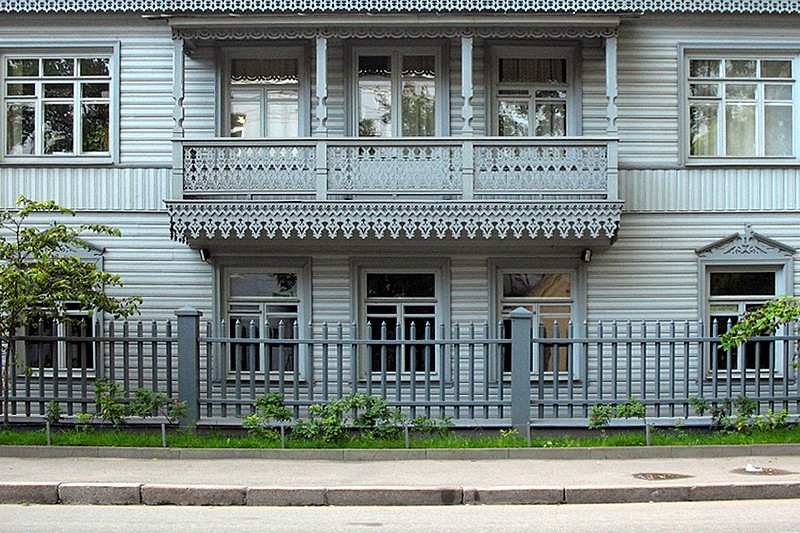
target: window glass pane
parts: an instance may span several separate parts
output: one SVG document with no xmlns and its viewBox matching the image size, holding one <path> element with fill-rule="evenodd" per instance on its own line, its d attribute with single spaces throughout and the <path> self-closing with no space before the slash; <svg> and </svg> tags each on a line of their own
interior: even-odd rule
<svg viewBox="0 0 800 533">
<path fill-rule="evenodd" d="M 770 156 L 787 156 L 792 155 L 792 144 L 793 140 L 792 131 L 792 106 L 788 105 L 767 105 L 765 108 L 765 155 Z"/>
<path fill-rule="evenodd" d="M 82 97 L 87 98 L 109 98 L 109 85 L 106 83 L 82 83 L 81 86 L 82 93 Z"/>
<path fill-rule="evenodd" d="M 367 297 L 435 297 L 435 274 L 399 273 L 375 273 L 373 274 L 367 274 Z"/>
<path fill-rule="evenodd" d="M 86 153 L 93 152 L 109 152 L 109 104 L 82 104 L 82 151 Z"/>
<path fill-rule="evenodd" d="M 53 368 L 54 364 L 54 359 L 57 353 L 57 342 L 53 321 L 43 321 L 45 322 L 35 323 L 27 327 L 27 334 L 32 337 L 42 336 L 42 340 L 30 340 L 25 342 L 25 346 L 27 359 L 27 365 L 33 369 L 42 368 Z"/>
<path fill-rule="evenodd" d="M 35 107 L 33 103 L 9 103 L 7 106 L 7 142 L 6 147 L 8 155 L 21 155 L 34 154 L 35 148 Z"/>
<path fill-rule="evenodd" d="M 44 85 L 44 96 L 47 98 L 73 98 L 73 91 L 74 87 L 73 84 L 53 84 L 49 83 Z"/>
<path fill-rule="evenodd" d="M 299 83 L 299 73 L 298 60 L 293 58 L 277 59 L 254 58 L 252 59 L 232 59 L 231 64 L 231 83 L 236 84 L 294 84 Z"/>
<path fill-rule="evenodd" d="M 261 119 L 261 91 L 236 87 L 231 89 L 231 131 L 230 133 L 232 137 L 257 138 L 262 136 Z"/>
<path fill-rule="evenodd" d="M 690 84 L 691 96 L 698 97 L 719 97 L 719 84 Z"/>
<path fill-rule="evenodd" d="M 39 76 L 39 59 L 7 59 L 7 76 Z"/>
<path fill-rule="evenodd" d="M 725 77 L 748 78 L 752 78 L 756 77 L 756 68 L 757 60 L 725 60 Z"/>
<path fill-rule="evenodd" d="M 567 83 L 567 72 L 566 59 L 562 58 L 499 58 L 499 82 L 504 83 Z"/>
<path fill-rule="evenodd" d="M 67 361 L 66 362 L 67 368 L 73 368 L 78 369 L 83 368 L 90 369 L 94 369 L 94 359 L 92 349 L 92 326 L 90 317 L 86 316 L 80 317 L 73 317 L 73 322 L 66 323 L 66 334 L 68 339 L 65 344 Z"/>
<path fill-rule="evenodd" d="M 712 272 L 710 275 L 710 296 L 775 296 L 775 272 Z"/>
<path fill-rule="evenodd" d="M 569 298 L 571 295 L 571 278 L 569 274 L 520 273 L 507 273 L 503 275 L 503 297 L 510 297 L 564 298 Z"/>
<path fill-rule="evenodd" d="M 299 113 L 299 95 L 297 91 L 287 90 L 271 90 L 267 92 L 267 135 L 271 137 L 297 137 L 299 134 L 299 123 L 298 119 Z"/>
<path fill-rule="evenodd" d="M 726 98 L 730 99 L 745 100 L 754 100 L 756 97 L 756 85 L 752 84 L 726 84 L 725 87 Z"/>
<path fill-rule="evenodd" d="M 402 100 L 401 104 L 402 124 L 402 136 L 433 136 L 435 132 L 435 58 L 431 56 L 403 56 L 402 61 Z"/>
<path fill-rule="evenodd" d="M 536 105 L 535 124 L 534 134 L 537 136 L 562 136 L 566 135 L 566 103 L 545 103 Z"/>
<path fill-rule="evenodd" d="M 293 273 L 259 273 L 238 272 L 229 274 L 229 294 L 233 297 L 297 297 L 297 274 Z"/>
<path fill-rule="evenodd" d="M 765 85 L 765 99 L 773 101 L 792 101 L 792 85 L 770 85 Z"/>
<path fill-rule="evenodd" d="M 690 62 L 690 77 L 697 78 L 718 78 L 720 75 L 720 60 L 691 59 Z"/>
<path fill-rule="evenodd" d="M 726 114 L 725 118 L 726 146 L 726 154 L 730 156 L 751 156 L 755 155 L 755 147 L 756 139 L 755 130 L 756 126 L 755 113 L 755 105 L 747 104 L 729 104 L 725 106 Z"/>
<path fill-rule="evenodd" d="M 500 136 L 525 136 L 529 135 L 529 106 L 528 102 L 511 101 L 500 101 L 498 104 L 498 132 Z"/>
<path fill-rule="evenodd" d="M 35 84 L 29 83 L 11 83 L 7 85 L 7 96 L 35 96 Z"/>
<path fill-rule="evenodd" d="M 74 76 L 74 59 L 65 59 L 42 59 L 44 76 Z"/>
<path fill-rule="evenodd" d="M 87 59 L 78 59 L 80 70 L 80 76 L 109 76 L 109 58 L 89 58 Z"/>
<path fill-rule="evenodd" d="M 74 112 L 72 104 L 46 104 L 44 107 L 44 153 L 48 154 L 73 153 L 73 126 Z"/>
<path fill-rule="evenodd" d="M 391 136 L 392 107 L 391 80 L 391 58 L 387 56 L 361 56 L 358 58 L 359 64 L 359 80 L 358 84 L 359 98 L 359 136 L 377 136 L 382 137 Z"/>
<path fill-rule="evenodd" d="M 714 103 L 704 103 L 690 105 L 690 129 L 691 151 L 691 155 L 718 155 L 718 104 Z"/>
<path fill-rule="evenodd" d="M 792 75 L 791 60 L 761 60 L 761 77 L 766 78 L 791 78 Z"/>
</svg>

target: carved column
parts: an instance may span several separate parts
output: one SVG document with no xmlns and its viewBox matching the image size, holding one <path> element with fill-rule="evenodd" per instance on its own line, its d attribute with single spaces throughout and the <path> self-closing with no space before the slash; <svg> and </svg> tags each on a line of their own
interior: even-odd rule
<svg viewBox="0 0 800 533">
<path fill-rule="evenodd" d="M 328 42 L 327 37 L 321 36 L 316 36 L 316 91 L 317 103 L 316 114 L 317 124 L 314 136 L 323 137 L 327 137 L 327 122 L 328 118 L 327 103 L 328 94 L 327 77 L 327 46 Z"/>
<path fill-rule="evenodd" d="M 606 87 L 607 105 L 606 116 L 607 114 L 607 132 L 610 134 L 616 134 L 618 130 L 617 127 L 617 107 L 616 103 L 617 95 L 617 36 L 609 36 L 605 38 Z"/>
<path fill-rule="evenodd" d="M 474 114 L 472 99 L 474 95 L 473 78 L 473 36 L 461 36 L 462 92 L 463 103 L 462 110 L 462 136 L 471 137 L 475 134 L 472 123 Z M 462 146 L 462 200 L 472 200 L 474 193 L 474 147 L 472 141 L 465 139 Z"/>
<path fill-rule="evenodd" d="M 173 118 L 173 198 L 182 198 L 183 190 L 183 150 L 182 141 L 185 135 L 184 124 L 185 114 L 184 110 L 185 88 L 185 45 L 183 37 L 175 36 L 173 43 L 173 97 L 174 101 Z"/>
</svg>

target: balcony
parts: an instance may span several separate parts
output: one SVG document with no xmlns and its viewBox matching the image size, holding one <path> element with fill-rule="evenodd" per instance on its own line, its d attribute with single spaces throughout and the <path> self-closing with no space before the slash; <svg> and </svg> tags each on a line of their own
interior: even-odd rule
<svg viewBox="0 0 800 533">
<path fill-rule="evenodd" d="M 507 138 L 463 137 L 459 138 L 317 138 L 270 140 L 247 140 L 232 138 L 175 141 L 175 191 L 181 199 L 167 202 L 174 238 L 188 242 L 250 237 L 257 239 L 400 239 L 521 239 L 525 238 L 610 240 L 616 235 L 622 204 L 617 199 L 617 147 L 615 138 Z"/>
<path fill-rule="evenodd" d="M 248 140 L 229 138 L 178 141 L 176 174 L 183 199 L 313 200 L 318 201 L 356 200 L 426 200 L 430 201 L 523 200 L 616 200 L 616 140 L 581 138 L 535 139 L 487 138 L 366 139 L 362 138 L 267 140 Z"/>
</svg>

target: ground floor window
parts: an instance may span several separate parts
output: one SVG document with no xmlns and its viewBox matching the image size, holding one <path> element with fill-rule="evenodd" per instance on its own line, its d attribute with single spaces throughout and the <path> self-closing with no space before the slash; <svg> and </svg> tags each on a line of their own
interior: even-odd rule
<svg viewBox="0 0 800 533">
<path fill-rule="evenodd" d="M 298 337 L 302 314 L 301 285 L 303 278 L 302 271 L 290 269 L 271 270 L 257 269 L 232 268 L 225 271 L 227 324 L 229 337 L 243 341 L 230 343 L 226 361 L 228 372 L 236 375 L 253 374 L 262 376 L 284 372 L 294 372 L 299 364 L 299 348 L 296 344 L 275 342 L 279 340 L 292 341 Z M 250 339 L 264 339 L 264 342 L 244 342 Z"/>
<path fill-rule="evenodd" d="M 497 282 L 499 302 L 498 306 L 501 319 L 504 338 L 511 338 L 511 322 L 509 315 L 512 310 L 522 306 L 533 313 L 533 336 L 539 340 L 567 337 L 570 322 L 574 309 L 573 292 L 574 274 L 562 272 L 508 270 L 499 270 Z M 569 370 L 570 346 L 544 343 L 539 343 L 539 357 L 534 357 L 532 368 L 533 373 L 552 372 L 556 369 L 560 372 Z M 501 349 L 501 364 L 503 372 L 511 372 L 511 355 L 510 346 L 504 344 Z"/>
<path fill-rule="evenodd" d="M 78 306 L 68 304 L 66 316 L 61 321 L 45 320 L 34 320 L 32 324 L 27 327 L 25 333 L 24 350 L 27 366 L 33 370 L 44 370 L 55 373 L 79 370 L 91 371 L 95 370 L 95 359 L 93 338 L 94 334 L 92 319 L 86 311 L 80 310 Z"/>
<path fill-rule="evenodd" d="M 365 300 L 365 325 L 370 339 L 388 342 L 369 346 L 366 353 L 367 361 L 366 367 L 372 373 L 384 373 L 398 376 L 402 374 L 413 375 L 417 373 L 439 373 L 435 345 L 424 341 L 435 339 L 437 329 L 437 309 L 440 301 L 437 294 L 437 274 L 433 272 L 405 272 L 367 271 L 363 277 Z M 418 343 L 398 344 L 390 341 L 423 341 Z"/>
</svg>

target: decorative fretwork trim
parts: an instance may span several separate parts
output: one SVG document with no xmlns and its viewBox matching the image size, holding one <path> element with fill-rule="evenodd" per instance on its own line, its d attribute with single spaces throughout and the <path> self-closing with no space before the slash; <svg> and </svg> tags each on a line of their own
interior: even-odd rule
<svg viewBox="0 0 800 533">
<path fill-rule="evenodd" d="M 549 239 L 554 237 L 586 239 L 613 238 L 617 232 L 622 206 L 620 202 L 447 203 L 353 203 L 349 202 L 287 203 L 195 202 L 173 201 L 167 203 L 173 239 L 180 240 L 245 238 L 262 239 L 396 239 L 404 237 L 408 239 L 533 239 L 539 236 Z"/>
<path fill-rule="evenodd" d="M 730 235 L 709 245 L 695 250 L 698 256 L 705 259 L 722 258 L 745 258 L 762 259 L 770 257 L 781 258 L 791 257 L 797 252 L 794 248 L 768 238 L 753 231 L 750 224 L 746 224 L 743 232 Z"/>
<path fill-rule="evenodd" d="M 254 40 L 277 39 L 311 39 L 319 37 L 350 39 L 408 38 L 414 39 L 425 38 L 455 38 L 465 36 L 511 39 L 551 39 L 605 38 L 617 35 L 618 27 L 532 27 L 528 28 L 502 27 L 452 27 L 430 26 L 413 27 L 381 26 L 375 25 L 364 27 L 344 27 L 330 28 L 308 27 L 268 27 L 232 28 L 228 27 L 212 28 L 173 28 L 173 37 L 191 40 Z"/>
<path fill-rule="evenodd" d="M 563 13 L 634 12 L 744 13 L 800 13 L 800 0 L 389 0 L 268 0 L 0 0 L 0 12 L 146 12 L 169 13 L 210 12 L 371 12 L 375 13 L 400 12 L 532 12 Z"/>
</svg>

